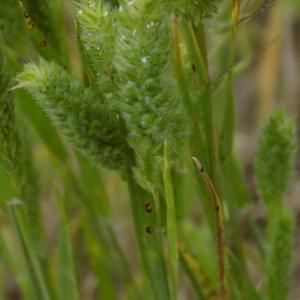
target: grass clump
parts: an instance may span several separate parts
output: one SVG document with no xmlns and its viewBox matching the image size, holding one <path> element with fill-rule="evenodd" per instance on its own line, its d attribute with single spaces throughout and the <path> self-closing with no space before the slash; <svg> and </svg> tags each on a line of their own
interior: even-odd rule
<svg viewBox="0 0 300 300">
<path fill-rule="evenodd" d="M 234 143 L 241 126 L 236 115 L 241 112 L 234 91 L 239 89 L 234 83 L 237 75 L 243 77 L 243 68 L 250 68 L 253 53 L 244 53 L 256 41 L 251 40 L 246 46 L 239 32 L 255 25 L 253 17 L 268 9 L 259 1 L 249 1 L 245 4 L 239 1 L 183 0 L 176 1 L 148 0 L 69 0 L 48 2 L 24 0 L 19 3 L 12 1 L 3 6 L 7 14 L 0 13 L 1 44 L 0 59 L 0 258 L 0 275 L 8 281 L 16 281 L 21 299 L 30 300 L 90 299 L 171 300 L 179 299 L 224 300 L 288 300 L 292 282 L 290 275 L 294 249 L 295 218 L 283 199 L 293 179 L 297 142 L 295 136 L 296 122 L 282 109 L 274 109 L 261 132 L 254 160 L 254 172 L 259 200 L 244 176 L 244 167 Z M 266 226 L 261 226 L 253 214 L 259 201 L 267 211 L 262 213 Z M 25 40 L 22 49 L 10 41 L 21 38 Z M 0 284 L 0 300 L 10 290 Z M 11 34 L 7 28 L 14 21 Z"/>
</svg>

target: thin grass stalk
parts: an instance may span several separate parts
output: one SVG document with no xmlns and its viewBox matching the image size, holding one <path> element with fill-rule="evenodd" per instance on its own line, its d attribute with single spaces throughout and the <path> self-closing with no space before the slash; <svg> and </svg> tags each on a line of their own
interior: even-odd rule
<svg viewBox="0 0 300 300">
<path fill-rule="evenodd" d="M 135 284 L 134 277 L 127 258 L 119 242 L 115 232 L 112 226 L 104 220 L 104 222 L 102 219 L 110 217 L 111 211 L 110 203 L 105 186 L 98 169 L 93 166 L 87 161 L 81 157 L 79 159 L 81 170 L 78 178 L 72 172 L 72 180 L 75 187 L 76 184 L 78 196 L 81 200 L 85 208 L 84 218 L 90 226 L 86 227 L 85 231 L 93 231 L 92 236 L 86 233 L 87 239 L 89 242 L 94 234 L 98 237 L 96 244 L 93 240 L 92 244 L 99 248 L 99 253 L 109 252 L 113 249 L 112 253 L 114 262 L 113 261 L 112 265 L 118 264 L 122 273 L 122 282 L 134 286 L 136 291 L 139 292 L 138 288 Z M 108 266 L 100 268 L 98 265 L 97 269 L 103 269 L 107 270 L 99 277 L 99 281 L 103 286 L 103 275 L 111 280 L 105 285 L 105 289 L 110 290 L 108 289 L 114 290 L 112 283 L 112 279 L 109 273 Z M 106 299 L 113 297 L 114 293 L 109 296 L 102 296 Z M 92 251 L 91 255 L 94 256 L 97 254 Z"/>
<path fill-rule="evenodd" d="M 25 218 L 25 216 L 22 210 L 13 204 L 11 207 L 11 212 L 14 223 L 18 234 L 19 240 L 21 244 L 23 253 L 27 263 L 29 273 L 36 288 L 35 290 L 37 295 L 37 299 L 46 300 L 51 300 L 44 274 L 41 267 L 38 259 L 35 254 L 32 250 L 32 242 L 30 236 L 30 231 L 28 228 L 28 224 Z"/>
<path fill-rule="evenodd" d="M 101 236 L 100 230 L 96 230 L 85 215 L 83 218 L 84 221 L 83 226 L 83 234 L 87 245 L 87 249 L 91 266 L 94 274 L 95 274 L 98 283 L 97 288 L 97 294 L 100 299 L 114 300 L 118 299 L 114 284 L 113 283 L 112 275 L 109 269 L 108 264 L 106 253 L 109 253 L 109 251 L 103 240 L 103 236 Z M 95 236 L 98 237 L 95 242 Z"/>
<path fill-rule="evenodd" d="M 191 62 L 195 66 L 196 74 L 196 84 L 199 90 L 204 89 L 199 102 L 194 105 L 194 111 L 197 115 L 195 120 L 199 127 L 202 125 L 205 129 L 208 127 L 210 131 L 212 127 L 206 124 L 211 121 L 211 113 L 204 112 L 211 109 L 211 99 L 207 99 L 207 94 L 210 98 L 210 92 L 206 89 L 209 74 L 207 72 L 206 61 L 201 53 L 200 48 L 195 44 L 197 41 L 191 25 L 188 21 L 184 20 L 180 23 L 181 31 L 187 47 Z M 202 200 L 202 205 L 209 225 L 212 231 L 213 236 L 215 237 L 215 232 L 214 211 L 211 206 L 207 189 L 203 181 L 196 176 L 198 192 Z M 203 134 L 204 147 L 195 150 L 198 157 L 211 175 L 211 164 L 212 160 L 211 151 L 211 143 L 207 141 L 210 140 L 210 135 L 207 130 Z M 203 103 L 202 99 L 205 99 L 205 103 Z"/>
<path fill-rule="evenodd" d="M 36 294 L 34 290 L 33 282 L 31 279 L 30 273 L 27 273 L 29 269 L 24 270 L 24 268 L 23 264 L 17 264 L 15 257 L 12 256 L 13 254 L 3 234 L 0 234 L 0 249 L 1 257 L 5 263 L 5 264 L 12 273 L 18 284 L 19 285 L 21 294 L 24 299 L 28 300 L 32 299 L 33 300 L 38 300 L 38 298 L 36 298 Z M 24 273 L 25 271 L 25 276 L 23 275 Z"/>
<path fill-rule="evenodd" d="M 205 138 L 207 146 L 208 158 L 208 162 L 206 168 L 208 173 L 218 190 L 220 185 L 219 172 L 219 161 L 218 152 L 216 131 L 214 117 L 214 111 L 212 97 L 211 81 L 208 66 L 204 26 L 202 23 L 196 26 L 190 22 L 183 21 L 182 24 L 184 35 L 192 61 L 196 67 L 196 73 L 198 80 L 197 80 L 199 88 L 202 92 L 199 103 L 197 107 L 202 113 L 203 123 L 205 130 Z"/>
<path fill-rule="evenodd" d="M 126 256 L 117 238 L 116 234 L 111 225 L 107 225 L 107 230 L 110 237 L 111 243 L 113 248 L 117 255 L 117 257 L 121 266 L 122 276 L 122 282 L 126 282 L 127 286 L 132 287 L 127 293 L 129 299 L 139 299 L 143 295 L 141 290 L 136 281 L 132 270 L 129 264 L 128 258 Z"/>
<path fill-rule="evenodd" d="M 222 205 L 220 199 L 212 182 L 199 161 L 195 157 L 193 159 L 198 170 L 200 175 L 203 179 L 206 184 L 211 196 L 212 203 L 215 211 L 216 235 L 216 242 L 217 240 L 216 251 L 218 259 L 219 282 L 220 280 L 219 289 L 219 296 L 221 300 L 227 299 L 228 294 L 228 290 L 226 282 L 225 263 L 225 251 L 224 228 L 224 224 L 222 212 Z"/>
<path fill-rule="evenodd" d="M 179 248 L 180 260 L 190 279 L 195 289 L 197 296 L 199 300 L 217 300 L 219 295 L 217 290 L 214 287 L 210 279 L 206 276 L 205 271 L 201 267 L 198 260 L 194 258 L 185 245 L 180 241 Z"/>
<path fill-rule="evenodd" d="M 192 145 L 192 150 L 194 156 L 196 154 L 201 155 L 202 161 L 207 161 L 206 155 L 207 151 L 205 150 L 206 146 L 199 124 L 199 117 L 192 102 L 192 101 L 182 66 L 181 54 L 180 45 L 179 26 L 178 21 L 174 20 L 173 23 L 173 33 L 174 43 L 173 41 L 174 49 L 174 60 L 175 70 L 180 90 L 183 96 L 183 101 L 192 121 L 192 126 L 193 134 L 191 142 L 195 145 Z"/>
<path fill-rule="evenodd" d="M 235 62 L 237 54 L 237 42 L 238 24 L 240 12 L 240 5 L 239 0 L 232 0 L 231 25 L 232 26 L 231 33 L 231 51 L 228 64 L 229 68 L 228 76 L 225 83 L 225 91 L 226 103 L 223 123 L 221 131 L 220 142 L 220 158 L 222 162 L 232 154 L 233 147 L 234 141 L 235 119 L 235 107 L 233 89 L 233 79 L 234 81 L 232 65 L 233 66 Z"/>
<path fill-rule="evenodd" d="M 227 256 L 229 265 L 231 269 L 229 274 L 230 278 L 228 280 L 231 287 L 230 295 L 234 300 L 234 293 L 239 294 L 239 299 L 248 300 L 260 300 L 262 299 L 259 293 L 256 289 L 245 267 L 244 262 L 241 263 L 239 259 L 237 259 L 230 251 Z M 243 274 L 243 276 L 240 275 Z"/>
<path fill-rule="evenodd" d="M 203 23 L 200 23 L 196 26 L 191 23 L 191 29 L 195 47 L 197 55 L 203 65 L 206 86 L 203 94 L 201 98 L 204 122 L 206 138 L 206 142 L 208 146 L 209 166 L 208 173 L 218 191 L 220 190 L 220 181 L 219 174 L 220 170 L 219 163 L 219 159 L 217 141 L 217 134 L 215 124 L 215 117 L 213 101 L 212 95 L 211 80 L 209 72 L 206 44 L 205 35 L 205 31 Z"/>
<path fill-rule="evenodd" d="M 233 153 L 235 126 L 235 103 L 233 87 L 234 85 L 234 71 L 233 67 L 237 56 L 237 42 L 238 28 L 240 17 L 240 4 L 239 0 L 233 0 L 231 10 L 231 36 L 230 34 L 231 50 L 228 65 L 228 70 L 227 77 L 225 81 L 225 98 L 226 100 L 223 124 L 221 129 L 219 150 L 220 160 L 221 164 L 222 164 L 223 178 L 226 188 L 230 186 L 234 188 L 228 196 L 229 209 L 232 221 L 232 225 L 236 223 L 235 216 L 235 211 L 241 207 L 241 203 L 236 202 L 242 199 L 250 198 L 250 196 L 244 193 L 241 196 L 235 187 L 244 185 L 242 176 L 238 176 L 232 177 L 238 170 L 236 165 L 236 161 Z M 261 237 L 251 216 L 247 217 L 247 222 L 253 235 L 260 254 L 264 254 L 264 248 Z M 242 248 L 242 238 L 238 228 L 233 225 L 233 237 L 241 237 L 237 239 L 236 248 L 236 255 L 240 258 L 242 266 L 245 266 L 245 260 Z M 244 268 L 246 273 L 248 271 Z"/>
<path fill-rule="evenodd" d="M 94 199 L 88 196 L 85 191 L 81 186 L 79 180 L 73 172 L 72 170 L 68 170 L 68 175 L 70 179 L 72 187 L 75 191 L 80 202 L 83 206 L 82 217 L 84 221 L 82 224 L 83 226 L 83 235 L 86 241 L 87 247 L 92 268 L 96 276 L 99 287 L 97 290 L 99 297 L 109 300 L 116 300 L 117 298 L 113 282 L 112 275 L 109 269 L 108 262 L 104 258 L 104 253 L 109 253 L 110 251 L 108 247 L 104 232 L 103 231 L 103 226 L 99 222 L 99 209 L 95 206 Z M 94 239 L 96 235 L 97 239 Z"/>
<path fill-rule="evenodd" d="M 238 191 L 235 187 L 238 185 L 243 186 L 242 176 L 236 176 L 236 178 L 231 175 L 235 173 L 234 167 L 236 168 L 234 155 L 233 152 L 235 125 L 235 107 L 233 89 L 234 78 L 232 65 L 233 66 L 235 62 L 237 54 L 237 39 L 238 25 L 240 13 L 240 5 L 239 0 L 232 0 L 231 17 L 231 32 L 230 43 L 231 51 L 228 65 L 229 69 L 225 83 L 225 109 L 223 122 L 220 136 L 219 153 L 222 166 L 223 180 L 227 190 L 229 186 L 229 193 L 227 194 L 228 204 L 230 216 L 229 221 L 232 225 L 232 229 L 231 236 L 234 237 L 234 243 L 231 248 L 235 255 L 238 259 L 240 267 L 245 275 L 241 280 L 237 280 L 237 286 L 241 288 L 241 293 L 244 293 L 243 285 L 245 281 L 247 282 L 248 275 L 242 242 L 242 236 L 240 232 L 240 228 L 235 225 L 238 221 L 236 217 L 236 211 L 241 207 L 241 203 L 237 203 L 242 198 L 238 195 Z M 259 237 L 255 235 L 257 244 L 260 242 Z M 250 228 L 254 230 L 254 224 L 252 221 Z M 238 272 L 231 275 L 238 277 Z M 263 249 L 260 243 L 259 245 L 259 249 Z M 232 268 L 232 272 L 234 272 L 236 268 Z M 246 221 L 250 221 L 248 217 Z"/>
<path fill-rule="evenodd" d="M 92 257 L 92 261 L 94 261 L 93 266 L 96 270 L 96 274 L 99 275 L 98 280 L 102 288 L 100 293 L 104 299 L 116 299 L 111 275 L 105 262 L 100 259 L 96 259 L 97 253 L 101 257 L 103 253 L 111 252 L 111 248 L 114 256 L 112 265 L 116 264 L 119 266 L 122 273 L 122 282 L 135 287 L 135 293 L 139 293 L 139 288 L 136 286 L 134 277 L 127 258 L 118 240 L 114 230 L 110 224 L 104 224 L 100 219 L 107 217 L 109 208 L 104 203 L 104 207 L 99 207 L 99 202 L 109 202 L 108 196 L 104 188 L 105 188 L 100 175 L 92 173 L 98 183 L 98 188 L 102 189 L 100 198 L 95 195 L 87 195 L 87 191 L 83 188 L 78 192 L 83 204 L 85 208 L 84 218 L 89 225 L 88 227 L 84 226 L 84 232 L 88 242 L 88 247 Z M 89 177 L 85 170 L 78 179 L 74 177 L 74 184 L 80 185 L 80 181 L 82 181 L 82 176 L 86 176 Z M 98 248 L 98 252 L 92 251 L 90 250 L 95 247 Z M 97 242 L 93 241 L 93 236 L 97 236 Z M 93 232 L 92 234 L 88 234 L 89 230 Z M 81 164 L 83 167 L 83 160 Z"/>
<path fill-rule="evenodd" d="M 4 263 L 1 258 L 0 261 L 0 300 L 5 300 L 5 285 L 4 287 L 5 278 Z"/>
<path fill-rule="evenodd" d="M 183 37 L 185 41 L 188 51 L 192 64 L 194 64 L 196 69 L 196 82 L 198 86 L 199 89 L 201 89 L 203 84 L 208 82 L 209 78 L 205 64 L 203 60 L 203 57 L 200 50 L 195 44 L 195 38 L 194 33 L 193 33 L 191 24 L 188 21 L 184 20 L 180 23 L 180 27 L 182 31 Z"/>
<path fill-rule="evenodd" d="M 168 146 L 165 141 L 164 148 L 164 168 L 163 177 L 165 194 L 166 206 L 166 224 L 167 234 L 168 256 L 168 260 L 170 264 L 170 270 L 169 275 L 171 299 L 177 300 L 178 278 L 178 244 L 177 227 L 175 205 L 174 192 L 173 187 L 170 167 L 170 163 L 168 157 Z"/>
<path fill-rule="evenodd" d="M 68 223 L 67 222 L 67 218 L 64 206 L 64 202 L 65 200 L 62 196 L 58 196 L 59 220 L 59 260 L 58 291 L 58 295 L 57 299 L 62 300 L 66 299 L 79 300 L 80 298 L 78 289 L 78 285 L 76 281 L 76 277 L 73 259 L 71 240 L 71 236 Z"/>
</svg>

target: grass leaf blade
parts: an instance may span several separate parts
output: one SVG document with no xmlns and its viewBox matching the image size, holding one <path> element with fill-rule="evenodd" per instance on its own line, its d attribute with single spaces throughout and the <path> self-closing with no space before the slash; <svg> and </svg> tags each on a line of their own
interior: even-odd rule
<svg viewBox="0 0 300 300">
<path fill-rule="evenodd" d="M 176 218 L 175 203 L 173 187 L 171 175 L 170 163 L 168 157 L 168 146 L 165 141 L 164 150 L 164 170 L 163 174 L 165 194 L 166 206 L 166 213 L 167 221 L 166 219 L 167 233 L 168 255 L 170 266 L 170 284 L 171 298 L 175 300 L 177 296 L 178 274 L 178 244 L 177 229 Z"/>
</svg>

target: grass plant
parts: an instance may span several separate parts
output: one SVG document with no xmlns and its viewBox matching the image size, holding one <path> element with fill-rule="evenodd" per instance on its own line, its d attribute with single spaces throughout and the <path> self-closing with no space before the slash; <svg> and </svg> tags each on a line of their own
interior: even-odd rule
<svg viewBox="0 0 300 300">
<path fill-rule="evenodd" d="M 293 179 L 297 145 L 295 120 L 282 108 L 274 108 L 260 132 L 253 161 L 257 198 L 250 186 L 235 146 L 238 113 L 235 80 L 250 66 L 251 56 L 245 54 L 245 46 L 239 33 L 263 11 L 273 10 L 271 3 L 258 0 L 118 0 L 12 1 L 0 0 L 0 272 L 0 299 L 9 299 L 9 281 L 18 286 L 16 299 L 35 300 L 77 300 L 81 299 L 126 300 L 174 300 L 178 299 L 223 300 L 288 300 L 291 286 L 291 270 L 294 248 L 295 217 L 284 201 L 284 197 Z M 251 213 L 256 206 L 263 207 L 266 226 L 261 227 Z"/>
</svg>

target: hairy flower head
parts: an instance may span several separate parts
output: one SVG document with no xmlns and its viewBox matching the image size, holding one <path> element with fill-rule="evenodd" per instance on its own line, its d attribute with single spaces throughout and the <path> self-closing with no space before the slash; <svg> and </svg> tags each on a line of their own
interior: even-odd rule
<svg viewBox="0 0 300 300">
<path fill-rule="evenodd" d="M 128 131 L 128 142 L 136 154 L 138 167 L 134 170 L 140 184 L 149 189 L 153 189 L 157 182 L 163 159 L 163 150 L 164 142 L 168 143 L 172 162 L 176 161 L 181 148 L 184 144 L 186 135 L 185 124 L 185 112 L 174 80 L 172 76 L 171 60 L 172 38 L 169 21 L 157 10 L 141 1 L 124 5 L 120 11 L 114 64 L 117 71 L 119 90 L 119 96 L 115 103 L 115 107 L 124 120 Z"/>
<path fill-rule="evenodd" d="M 112 93 L 115 88 L 115 71 L 112 63 L 114 52 L 114 45 L 116 34 L 115 20 L 114 11 L 110 5 L 106 5 L 100 1 L 81 1 L 76 7 L 76 14 L 78 37 L 81 50 L 82 58 L 90 80 L 92 84 L 102 93 Z"/>
<path fill-rule="evenodd" d="M 95 161 L 100 162 L 104 165 L 111 168 L 120 168 L 124 162 L 126 154 L 126 142 L 117 115 L 110 110 L 104 99 L 91 88 L 84 88 L 82 83 L 55 63 L 51 63 L 41 60 L 40 65 L 38 66 L 31 64 L 26 65 L 23 72 L 18 77 L 19 83 L 17 87 L 24 87 L 33 95 L 37 102 L 44 110 L 53 122 L 70 140 L 78 149 Z"/>
<path fill-rule="evenodd" d="M 288 117 L 283 110 L 277 110 L 270 118 L 267 122 L 263 130 L 259 139 L 259 144 L 255 159 L 256 180 L 261 198 L 267 203 L 280 200 L 287 188 L 292 178 L 294 165 L 296 144 L 295 137 L 295 129 L 294 120 Z"/>
</svg>

